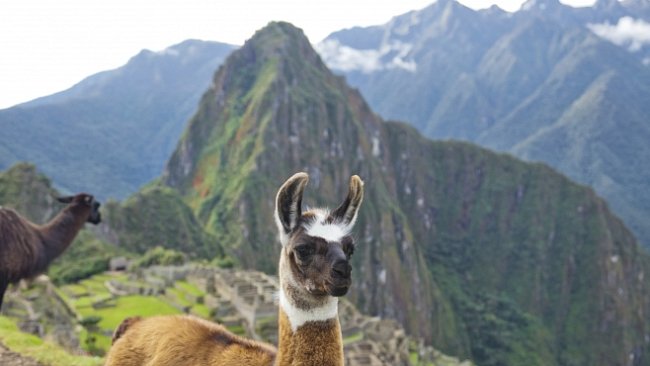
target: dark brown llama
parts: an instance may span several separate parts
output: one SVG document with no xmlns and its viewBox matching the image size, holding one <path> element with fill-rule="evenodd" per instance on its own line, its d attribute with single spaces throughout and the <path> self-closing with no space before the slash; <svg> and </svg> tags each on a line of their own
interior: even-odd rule
<svg viewBox="0 0 650 366">
<path fill-rule="evenodd" d="M 0 310 L 5 291 L 8 285 L 25 278 L 29 279 L 45 271 L 51 262 L 67 249 L 86 221 L 97 225 L 101 219 L 99 211 L 100 203 L 94 200 L 92 195 L 82 193 L 74 196 L 63 197 L 56 199 L 60 202 L 68 204 L 60 213 L 45 225 L 38 225 L 31 222 L 12 209 L 0 208 Z"/>
</svg>

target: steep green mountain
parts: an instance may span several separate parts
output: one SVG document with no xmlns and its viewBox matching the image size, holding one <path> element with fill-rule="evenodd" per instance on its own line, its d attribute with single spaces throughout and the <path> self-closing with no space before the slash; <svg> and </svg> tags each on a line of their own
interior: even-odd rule
<svg viewBox="0 0 650 366">
<path fill-rule="evenodd" d="M 153 184 L 142 189 L 123 202 L 108 201 L 104 210 L 103 236 L 119 246 L 131 252 L 142 254 L 156 246 L 181 251 L 190 258 L 211 260 L 216 256 L 222 256 L 223 252 L 213 236 L 205 232 L 192 211 L 183 201 L 180 195 L 172 189 Z"/>
<path fill-rule="evenodd" d="M 421 335 L 445 352 L 472 359 L 480 365 L 650 365 L 650 347 L 645 340 L 649 331 L 650 289 L 644 277 L 650 268 L 650 260 L 631 234 L 591 189 L 574 183 L 542 164 L 529 164 L 464 143 L 429 141 L 402 123 L 385 122 L 372 112 L 359 93 L 329 71 L 300 30 L 286 23 L 271 23 L 252 37 L 220 67 L 166 167 L 161 182 L 179 191 L 203 225 L 245 265 L 274 273 L 279 248 L 272 217 L 274 196 L 279 185 L 295 171 L 307 171 L 311 178 L 305 197 L 305 205 L 324 204 L 334 207 L 345 195 L 350 174 L 359 174 L 366 183 L 366 197 L 355 231 L 358 245 L 354 259 L 354 285 L 349 296 L 363 311 L 399 320 L 411 333 Z"/>
<path fill-rule="evenodd" d="M 650 158 L 650 125 L 647 118 L 650 114 L 650 43 L 643 34 L 650 25 L 647 0 L 599 0 L 593 7 L 573 8 L 563 5 L 557 0 L 529 0 L 516 13 L 506 13 L 495 7 L 475 12 L 452 0 L 439 0 L 426 8 L 396 17 L 384 25 L 343 30 L 332 34 L 317 47 L 329 66 L 346 77 L 353 86 L 358 87 L 374 109 L 387 118 L 407 121 L 427 136 L 440 139 L 461 139 L 513 154 L 530 161 L 543 161 L 577 181 L 592 187 L 609 202 L 614 210 L 627 224 L 643 245 L 650 247 L 650 171 L 641 165 Z"/>
<path fill-rule="evenodd" d="M 189 40 L 158 53 L 145 50 L 134 57 L 123 67 L 91 76 L 68 90 L 5 110 L 0 110 L 0 169 L 5 169 L 18 161 L 28 161 L 35 164 L 52 178 L 58 188 L 68 192 L 91 191 L 100 198 L 124 198 L 137 190 L 140 186 L 158 176 L 182 132 L 185 121 L 190 117 L 202 92 L 208 87 L 209 78 L 233 47 L 225 44 Z"/>
</svg>

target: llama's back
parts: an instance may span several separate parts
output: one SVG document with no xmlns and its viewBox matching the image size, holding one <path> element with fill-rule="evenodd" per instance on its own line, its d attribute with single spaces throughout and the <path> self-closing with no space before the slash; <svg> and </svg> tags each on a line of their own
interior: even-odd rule
<svg viewBox="0 0 650 366">
<path fill-rule="evenodd" d="M 191 316 L 160 316 L 140 320 L 134 319 L 127 319 L 118 329 L 119 334 L 114 337 L 114 343 L 108 354 L 105 366 L 134 366 L 138 365 L 155 366 L 182 366 L 186 365 L 235 366 L 268 366 L 273 365 L 276 351 L 272 346 L 251 341 L 237 336 L 229 332 L 220 325 Z"/>
<path fill-rule="evenodd" d="M 35 227 L 27 221 L 14 210 L 6 208 L 0 208 L 0 274 L 6 277 L 9 283 L 13 283 L 27 276 L 32 275 L 33 270 L 39 268 L 39 264 L 42 260 L 42 251 L 38 250 L 41 244 L 39 236 L 36 234 Z"/>
</svg>

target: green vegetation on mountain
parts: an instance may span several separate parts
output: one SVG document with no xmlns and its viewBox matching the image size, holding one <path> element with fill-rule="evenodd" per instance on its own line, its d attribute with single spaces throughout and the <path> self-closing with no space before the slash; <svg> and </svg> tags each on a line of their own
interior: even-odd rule
<svg viewBox="0 0 650 366">
<path fill-rule="evenodd" d="M 157 246 L 180 251 L 191 258 L 211 260 L 215 257 L 223 254 L 221 249 L 214 237 L 204 231 L 191 210 L 183 201 L 178 193 L 172 189 L 155 184 L 151 184 L 121 203 L 110 201 L 105 205 L 104 216 L 105 223 L 108 228 L 107 237 L 121 247 L 131 252 L 142 254 L 148 250 Z"/>
<path fill-rule="evenodd" d="M 122 255 L 128 254 L 128 252 L 99 239 L 91 232 L 85 230 L 80 232 L 75 240 L 69 248 L 65 251 L 61 257 L 54 261 L 48 270 L 48 274 L 54 283 L 59 284 L 75 282 L 101 272 L 108 270 L 110 259 Z"/>
<path fill-rule="evenodd" d="M 643 339 L 648 330 L 649 288 L 643 277 L 650 265 L 650 260 L 631 234 L 591 189 L 573 183 L 543 164 L 529 164 L 464 143 L 428 141 L 403 123 L 384 122 L 371 111 L 358 92 L 347 87 L 343 79 L 330 73 L 299 30 L 286 23 L 271 23 L 226 60 L 215 76 L 165 170 L 162 182 L 179 191 L 204 226 L 245 266 L 274 273 L 278 249 L 272 214 L 274 196 L 278 185 L 297 170 L 309 172 L 311 180 L 305 194 L 305 202 L 329 202 L 345 195 L 350 174 L 359 174 L 366 183 L 366 196 L 355 234 L 359 242 L 353 262 L 355 283 L 349 297 L 364 311 L 398 319 L 411 333 L 423 336 L 445 352 L 470 357 L 479 365 L 599 365 L 626 364 L 631 357 L 639 364 L 650 364 L 650 349 Z"/>
<path fill-rule="evenodd" d="M 180 252 L 170 249 L 165 249 L 161 246 L 157 246 L 148 250 L 140 257 L 135 260 L 131 265 L 133 267 L 139 267 L 143 268 L 155 265 L 181 265 L 187 261 L 187 256 Z"/>
</svg>

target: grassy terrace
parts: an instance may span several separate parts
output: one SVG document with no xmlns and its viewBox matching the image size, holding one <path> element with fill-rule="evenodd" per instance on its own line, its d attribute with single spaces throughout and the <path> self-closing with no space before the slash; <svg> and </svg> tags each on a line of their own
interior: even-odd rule
<svg viewBox="0 0 650 366">
<path fill-rule="evenodd" d="M 165 288 L 165 294 L 154 296 L 131 295 L 115 297 L 111 294 L 106 286 L 107 281 L 120 282 L 135 286 L 148 284 L 129 279 L 127 275 L 122 273 L 103 273 L 78 282 L 60 287 L 56 291 L 64 300 L 82 322 L 87 323 L 81 332 L 80 337 L 81 346 L 86 351 L 95 355 L 101 356 L 109 349 L 112 332 L 125 318 L 135 316 L 147 317 L 157 315 L 181 314 L 185 308 L 191 314 L 207 319 L 213 319 L 212 312 L 203 302 L 203 298 L 206 294 L 195 285 L 185 281 L 176 281 L 173 287 Z M 227 328 L 235 334 L 246 335 L 246 330 L 240 325 L 233 325 Z"/>
<path fill-rule="evenodd" d="M 206 295 L 206 294 L 197 287 L 196 286 L 185 281 L 178 281 L 175 283 L 175 287 L 189 294 L 197 297 Z"/>
<path fill-rule="evenodd" d="M 47 342 L 36 336 L 31 334 L 25 333 L 19 330 L 14 320 L 6 317 L 0 316 L 0 341 L 13 351 L 32 358 L 42 363 L 54 366 L 98 366 L 103 364 L 103 359 L 97 357 L 76 355 L 72 355 L 54 343 Z"/>
<path fill-rule="evenodd" d="M 127 296 L 115 297 L 109 292 L 106 286 L 107 281 L 121 282 L 131 285 L 139 285 L 146 286 L 146 283 L 132 280 L 126 274 L 118 273 L 103 273 L 73 284 L 69 284 L 61 287 L 58 293 L 76 314 L 80 320 L 95 319 L 94 323 L 85 327 L 80 334 L 81 344 L 84 350 L 97 355 L 103 355 L 110 345 L 110 334 L 126 317 L 180 314 L 184 308 L 188 308 L 190 313 L 206 319 L 211 319 L 211 311 L 203 302 L 204 293 L 196 286 L 185 281 L 177 281 L 173 287 L 165 289 L 165 295 L 151 296 L 131 295 Z M 243 329 L 236 329 L 243 333 Z"/>
<path fill-rule="evenodd" d="M 344 338 L 343 341 L 344 345 L 345 345 L 359 341 L 363 339 L 363 333 L 360 331 L 349 336 Z"/>
<path fill-rule="evenodd" d="M 134 295 L 116 298 L 115 307 L 109 307 L 95 310 L 91 307 L 81 311 L 81 315 L 85 317 L 94 316 L 99 316 L 101 319 L 97 325 L 97 331 L 85 331 L 82 335 L 82 343 L 85 349 L 94 353 L 101 353 L 109 348 L 110 344 L 110 334 L 125 318 L 133 316 L 140 316 L 167 315 L 180 313 L 180 311 L 159 298 L 145 296 Z"/>
</svg>

